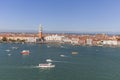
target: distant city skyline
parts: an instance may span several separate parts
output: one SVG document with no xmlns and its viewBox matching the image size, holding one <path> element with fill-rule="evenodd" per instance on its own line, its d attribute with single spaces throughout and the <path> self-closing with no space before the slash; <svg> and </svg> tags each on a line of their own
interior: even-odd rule
<svg viewBox="0 0 120 80">
<path fill-rule="evenodd" d="M 84 32 L 111 32 L 113 33 L 120 32 L 120 0 L 0 0 L 0 32 L 15 32 L 24 31 L 22 32 L 29 31 L 38 31 L 38 28 L 41 23 L 43 26 L 43 31 L 48 32 L 53 32 L 51 31 L 60 32 L 79 32 L 77 33 Z"/>
</svg>

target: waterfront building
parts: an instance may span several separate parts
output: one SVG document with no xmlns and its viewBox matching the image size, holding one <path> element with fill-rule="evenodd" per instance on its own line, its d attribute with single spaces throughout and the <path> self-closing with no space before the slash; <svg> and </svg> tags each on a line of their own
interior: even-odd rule
<svg viewBox="0 0 120 80">
<path fill-rule="evenodd" d="M 92 39 L 94 40 L 92 42 L 94 46 L 96 46 L 101 45 L 99 40 Z"/>
<path fill-rule="evenodd" d="M 86 43 L 85 39 L 79 39 L 79 44 L 81 45 L 85 45 Z"/>
<path fill-rule="evenodd" d="M 92 45 L 92 39 L 86 39 L 86 44 L 88 45 Z"/>
<path fill-rule="evenodd" d="M 69 37 L 64 37 L 63 40 L 64 43 L 71 43 L 71 39 L 67 38 Z"/>
<path fill-rule="evenodd" d="M 0 36 L 0 40 L 2 40 L 2 38 L 4 37 Z"/>
<path fill-rule="evenodd" d="M 33 42 L 31 43 L 36 42 L 37 38 L 38 37 L 28 37 L 26 41 L 27 42 L 31 42 L 29 43 Z"/>
<path fill-rule="evenodd" d="M 39 38 L 34 34 L 22 34 L 24 33 L 20 34 L 15 34 L 17 33 L 13 34 L 10 34 L 6 35 L 2 34 L 4 35 L 0 35 L 0 39 L 1 41 L 4 37 L 5 40 L 5 37 L 7 41 L 11 41 L 15 42 L 15 41 L 19 42 L 19 41 L 32 42 L 36 42 L 36 38 L 37 39 Z"/>
<path fill-rule="evenodd" d="M 118 39 L 117 44 L 119 47 L 120 45 L 120 41 Z"/>
<path fill-rule="evenodd" d="M 62 41 L 64 37 L 65 36 L 60 36 L 56 34 L 57 35 L 50 35 L 45 37 L 46 42 L 47 41 L 51 41 L 49 42 L 53 41 L 52 42 L 56 41 L 54 42 L 58 41 Z"/>
<path fill-rule="evenodd" d="M 71 38 L 71 44 L 77 44 L 78 46 L 79 42 L 79 38 Z"/>
<path fill-rule="evenodd" d="M 103 40 L 102 43 L 104 45 L 117 45 L 117 40 Z"/>
</svg>

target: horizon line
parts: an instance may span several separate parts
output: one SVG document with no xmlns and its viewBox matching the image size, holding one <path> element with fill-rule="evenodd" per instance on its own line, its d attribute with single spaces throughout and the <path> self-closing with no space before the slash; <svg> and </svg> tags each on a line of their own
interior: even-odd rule
<svg viewBox="0 0 120 80">
<path fill-rule="evenodd" d="M 92 32 L 88 31 L 90 32 L 86 31 L 87 32 L 83 31 L 43 31 L 43 33 L 65 33 L 70 34 L 68 33 L 72 34 L 70 33 L 75 34 L 120 34 L 120 32 L 113 32 L 107 31 L 109 32 L 105 31 L 98 31 L 100 32 L 96 31 L 90 31 Z M 6 31 L 0 31 L 0 33 L 38 33 L 38 31 L 36 30 L 10 30 Z"/>
</svg>

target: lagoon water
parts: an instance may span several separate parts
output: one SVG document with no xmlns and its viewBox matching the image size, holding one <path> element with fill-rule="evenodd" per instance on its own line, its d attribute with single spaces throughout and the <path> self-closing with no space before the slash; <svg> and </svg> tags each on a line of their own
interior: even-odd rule
<svg viewBox="0 0 120 80">
<path fill-rule="evenodd" d="M 0 80 L 120 80 L 120 47 L 115 48 L 113 47 L 93 47 L 83 46 L 63 45 L 58 45 L 48 44 L 50 45 L 44 44 L 23 44 L 1 43 L 0 46 Z M 39 63 L 46 63 L 46 61 L 45 60 L 49 58 L 53 60 L 53 62 L 51 63 L 55 64 L 55 68 L 47 69 L 42 69 L 37 67 Z M 28 55 L 21 55 L 20 52 L 25 49 L 30 50 L 30 54 Z M 14 49 L 11 47 L 18 47 L 18 49 Z M 72 54 L 72 52 L 77 52 L 77 54 Z M 65 56 L 60 56 L 60 55 L 64 55 Z"/>
</svg>

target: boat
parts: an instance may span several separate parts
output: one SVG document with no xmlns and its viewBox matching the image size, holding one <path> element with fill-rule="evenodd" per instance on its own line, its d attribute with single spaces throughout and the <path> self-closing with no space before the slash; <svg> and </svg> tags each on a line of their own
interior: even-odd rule
<svg viewBox="0 0 120 80">
<path fill-rule="evenodd" d="M 48 46 L 47 44 L 47 48 L 50 48 L 49 44 Z"/>
<path fill-rule="evenodd" d="M 78 54 L 78 52 L 72 52 L 72 54 Z"/>
<path fill-rule="evenodd" d="M 46 62 L 52 62 L 54 60 L 48 59 L 46 59 Z"/>
<path fill-rule="evenodd" d="M 8 56 L 11 56 L 11 54 L 8 54 Z"/>
<path fill-rule="evenodd" d="M 44 68 L 54 68 L 56 66 L 51 64 L 53 63 L 45 63 L 43 64 L 39 64 L 39 66 L 37 67 Z"/>
<path fill-rule="evenodd" d="M 4 51 L 9 52 L 12 51 L 8 49 Z"/>
<path fill-rule="evenodd" d="M 18 47 L 12 47 L 12 49 L 18 49 Z"/>
<path fill-rule="evenodd" d="M 60 55 L 61 57 L 65 57 L 65 55 Z"/>
<path fill-rule="evenodd" d="M 21 52 L 22 53 L 20 54 L 27 55 L 31 52 L 28 50 L 24 50 Z"/>
</svg>

